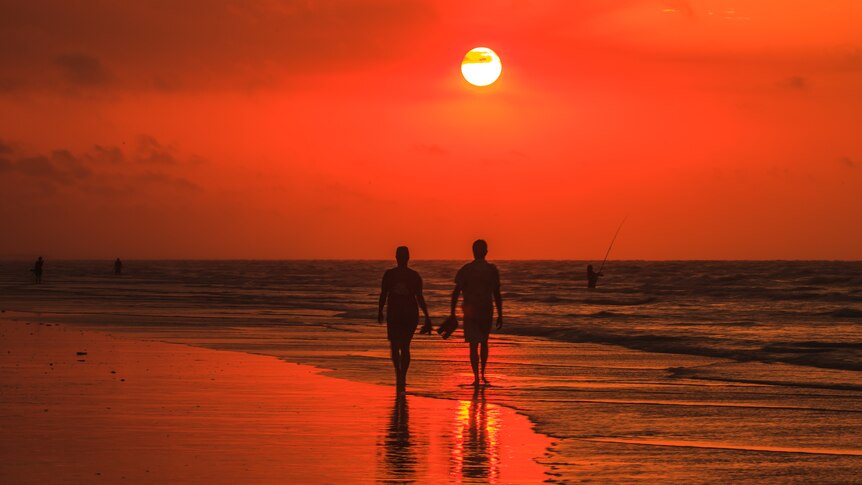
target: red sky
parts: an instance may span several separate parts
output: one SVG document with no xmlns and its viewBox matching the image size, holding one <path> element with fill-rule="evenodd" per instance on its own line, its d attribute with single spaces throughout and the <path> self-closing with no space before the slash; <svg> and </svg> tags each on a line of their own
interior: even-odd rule
<svg viewBox="0 0 862 485">
<path fill-rule="evenodd" d="M 620 219 L 630 214 L 612 256 L 629 259 L 861 259 L 862 251 L 862 1 L 729 0 L 428 1 L 137 0 L 0 2 L 0 257 L 116 258 L 390 258 L 396 245 L 408 244 L 415 259 L 468 258 L 472 239 L 486 237 L 493 258 L 600 259 Z M 469 86 L 460 75 L 460 58 L 476 45 L 493 48 L 504 62 L 501 80 L 486 89 Z"/>
</svg>

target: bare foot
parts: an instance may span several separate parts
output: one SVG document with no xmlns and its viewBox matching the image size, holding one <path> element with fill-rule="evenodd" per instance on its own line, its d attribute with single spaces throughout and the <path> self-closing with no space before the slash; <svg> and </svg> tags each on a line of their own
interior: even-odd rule
<svg viewBox="0 0 862 485">
<path fill-rule="evenodd" d="M 491 385 L 487 378 L 483 375 L 482 378 L 482 382 L 486 385 Z"/>
<path fill-rule="evenodd" d="M 479 380 L 477 379 L 475 379 L 472 383 L 473 386 L 479 386 L 480 384 Z"/>
</svg>

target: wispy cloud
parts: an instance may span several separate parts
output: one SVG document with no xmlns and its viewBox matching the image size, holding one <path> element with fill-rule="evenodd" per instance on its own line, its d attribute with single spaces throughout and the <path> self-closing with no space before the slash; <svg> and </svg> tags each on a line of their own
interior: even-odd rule
<svg viewBox="0 0 862 485">
<path fill-rule="evenodd" d="M 430 155 L 437 156 L 441 156 L 446 155 L 450 152 L 438 144 L 432 144 L 420 143 L 414 145 L 414 149 L 419 152 Z"/>
</svg>

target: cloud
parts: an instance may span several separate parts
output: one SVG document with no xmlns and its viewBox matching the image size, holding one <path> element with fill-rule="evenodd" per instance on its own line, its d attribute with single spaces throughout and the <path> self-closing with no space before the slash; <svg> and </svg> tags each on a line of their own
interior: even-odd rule
<svg viewBox="0 0 862 485">
<path fill-rule="evenodd" d="M 45 154 L 35 154 L 19 153 L 12 144 L 0 141 L 0 154 L 7 156 L 0 158 L 0 173 L 12 174 L 31 179 L 37 179 L 65 186 L 79 185 L 83 182 L 90 181 L 97 185 L 101 185 L 132 180 L 168 185 L 183 189 L 199 189 L 197 185 L 185 178 L 153 170 L 153 166 L 160 166 L 166 169 L 176 170 L 189 165 L 201 163 L 202 159 L 196 156 L 180 157 L 175 148 L 164 145 L 150 135 L 141 135 L 135 148 L 126 153 L 121 147 L 94 145 L 91 149 L 77 154 L 67 149 L 57 149 Z"/>
<path fill-rule="evenodd" d="M 132 160 L 138 163 L 150 164 L 173 165 L 181 163 L 174 154 L 173 148 L 163 145 L 157 141 L 154 137 L 147 135 L 142 135 L 138 137 L 138 144 L 136 149 L 132 156 Z"/>
<path fill-rule="evenodd" d="M 99 145 L 95 145 L 89 155 L 90 159 L 96 162 L 115 164 L 121 163 L 125 160 L 125 156 L 121 149 L 117 147 L 106 147 Z"/>
<path fill-rule="evenodd" d="M 792 76 L 785 79 L 780 83 L 781 86 L 792 89 L 797 90 L 806 90 L 809 88 L 809 84 L 808 80 L 804 77 L 796 75 L 798 76 Z"/>
<path fill-rule="evenodd" d="M 160 172 L 146 172 L 137 176 L 136 180 L 146 183 L 151 183 L 169 185 L 182 190 L 201 190 L 198 185 L 183 177 L 172 177 Z"/>
<path fill-rule="evenodd" d="M 90 176 L 92 172 L 79 158 L 74 156 L 67 150 L 56 150 L 47 155 L 27 156 L 14 159 L 3 159 L 0 165 L 0 173 L 17 173 L 29 177 L 37 178 L 64 184 L 70 184 Z"/>
<path fill-rule="evenodd" d="M 696 19 L 697 15 L 690 2 L 686 0 L 667 0 L 662 10 L 666 13 L 678 13 L 692 19 Z"/>
<path fill-rule="evenodd" d="M 439 145 L 435 144 L 428 144 L 421 143 L 413 146 L 415 150 L 426 154 L 436 156 L 441 156 L 446 155 L 450 152 L 444 148 Z"/>
<path fill-rule="evenodd" d="M 89 86 L 103 84 L 107 82 L 109 77 L 101 63 L 97 58 L 80 53 L 69 53 L 58 55 L 55 59 L 55 63 L 60 69 L 65 80 L 74 85 L 80 85 Z"/>
<path fill-rule="evenodd" d="M 36 2 L 0 2 L 0 91 L 42 89 L 64 92 L 70 87 L 93 89 L 161 90 L 225 88 L 271 85 L 283 77 L 295 77 L 321 72 L 343 72 L 385 59 L 397 58 L 410 51 L 410 42 L 433 15 L 431 7 L 422 1 L 380 0 L 369 2 L 361 0 L 250 0 L 239 2 L 232 0 L 143 0 L 132 2 L 70 2 L 66 0 L 43 0 Z"/>
<path fill-rule="evenodd" d="M 849 157 L 845 156 L 840 158 L 840 161 L 842 165 L 848 168 L 853 169 L 857 168 L 859 164 Z"/>
</svg>

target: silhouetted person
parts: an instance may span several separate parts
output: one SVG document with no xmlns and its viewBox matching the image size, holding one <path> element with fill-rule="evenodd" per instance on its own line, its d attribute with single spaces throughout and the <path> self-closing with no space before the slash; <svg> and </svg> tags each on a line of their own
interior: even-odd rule
<svg viewBox="0 0 862 485">
<path fill-rule="evenodd" d="M 117 258 L 114 263 L 114 274 L 117 275 L 121 275 L 122 273 L 122 268 L 123 264 L 119 257 Z"/>
<path fill-rule="evenodd" d="M 463 291 L 463 323 L 465 340 L 470 344 L 470 359 L 474 377 L 473 385 L 479 385 L 481 376 L 482 382 L 489 384 L 484 374 L 488 358 L 488 340 L 493 320 L 494 304 L 497 310 L 497 330 L 501 329 L 503 324 L 502 309 L 502 297 L 500 291 L 500 276 L 496 266 L 487 262 L 485 258 L 488 250 L 486 241 L 480 239 L 474 242 L 472 248 L 475 259 L 461 268 L 455 277 L 455 287 L 451 300 L 451 316 L 455 316 L 458 299 Z M 481 353 L 481 369 L 479 366 Z"/>
<path fill-rule="evenodd" d="M 31 270 L 34 275 L 36 283 L 39 284 L 42 282 L 43 268 L 44 261 L 41 256 L 35 261 L 34 266 Z"/>
<path fill-rule="evenodd" d="M 604 276 L 602 272 L 595 272 L 592 265 L 588 265 L 587 272 L 588 288 L 596 288 L 597 283 L 599 277 Z"/>
<path fill-rule="evenodd" d="M 396 385 L 400 393 L 406 388 L 406 376 L 410 363 L 410 344 L 418 324 L 420 306 L 425 316 L 426 326 L 430 327 L 431 323 L 426 303 L 423 294 L 423 283 L 419 274 L 407 266 L 409 259 L 409 249 L 405 246 L 396 248 L 396 255 L 397 267 L 387 270 L 383 276 L 378 311 L 378 322 L 383 323 L 383 309 L 385 304 L 386 310 L 387 333 L 390 344 L 391 358 L 396 372 Z"/>
</svg>

